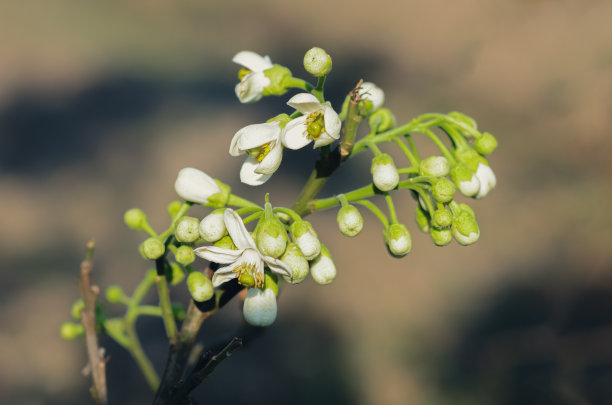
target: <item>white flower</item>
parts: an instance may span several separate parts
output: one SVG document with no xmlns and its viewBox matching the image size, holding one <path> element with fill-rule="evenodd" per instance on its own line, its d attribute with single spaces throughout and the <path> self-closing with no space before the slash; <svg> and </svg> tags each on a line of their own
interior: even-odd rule
<svg viewBox="0 0 612 405">
<path fill-rule="evenodd" d="M 492 169 L 487 164 L 479 163 L 475 176 L 479 179 L 480 185 L 478 192 L 475 196 L 476 199 L 480 199 L 485 197 L 496 185 L 496 177 Z"/>
<path fill-rule="evenodd" d="M 239 156 L 246 153 L 248 156 L 242 166 L 240 173 L 240 178 L 243 183 L 255 186 L 265 183 L 278 168 L 280 165 L 282 157 L 282 150 L 280 122 L 275 121 L 271 122 L 250 125 L 238 130 L 231 141 L 229 153 L 233 156 Z"/>
<path fill-rule="evenodd" d="M 361 97 L 363 99 L 371 101 L 373 105 L 372 111 L 379 109 L 383 105 L 385 98 L 384 91 L 372 82 L 363 82 L 359 90 L 359 94 Z"/>
<path fill-rule="evenodd" d="M 204 204 L 208 204 L 208 198 L 213 195 L 218 193 L 222 190 L 213 179 L 205 173 L 197 169 L 188 167 L 180 170 L 175 183 L 175 190 L 178 195 L 185 200 L 197 203 Z"/>
<path fill-rule="evenodd" d="M 256 53 L 249 51 L 241 51 L 234 56 L 232 61 L 245 67 L 248 72 L 235 87 L 235 92 L 241 103 L 248 103 L 255 102 L 261 99 L 263 91 L 272 81 L 264 75 L 263 71 L 272 68 L 273 64 L 268 56 L 263 57 Z"/>
<path fill-rule="evenodd" d="M 262 327 L 269 326 L 275 321 L 277 313 L 277 305 L 275 293 L 272 289 L 268 289 L 262 290 L 258 288 L 249 288 L 243 306 L 243 315 L 245 319 L 250 325 Z"/>
<path fill-rule="evenodd" d="M 290 267 L 279 260 L 261 254 L 249 232 L 247 231 L 241 218 L 234 210 L 227 208 L 224 213 L 225 225 L 229 234 L 237 249 L 235 250 L 211 246 L 200 247 L 193 250 L 197 255 L 212 262 L 229 265 L 219 268 L 214 274 L 212 280 L 214 288 L 232 279 L 236 278 L 245 285 L 250 283 L 249 287 L 264 287 L 264 264 L 273 272 L 284 276 L 293 277 Z"/>
<path fill-rule="evenodd" d="M 282 142 L 287 148 L 294 149 L 301 149 L 313 140 L 315 148 L 329 144 L 340 137 L 341 122 L 337 113 L 328 105 L 320 103 L 314 95 L 307 93 L 301 93 L 292 97 L 287 103 L 289 105 L 303 114 L 303 115 L 290 121 L 285 127 L 282 132 Z"/>
</svg>

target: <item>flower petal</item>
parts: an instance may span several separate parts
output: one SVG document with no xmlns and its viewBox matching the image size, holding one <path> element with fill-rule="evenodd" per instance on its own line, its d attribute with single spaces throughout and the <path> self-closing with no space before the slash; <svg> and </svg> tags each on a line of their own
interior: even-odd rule
<svg viewBox="0 0 612 405">
<path fill-rule="evenodd" d="M 224 264 L 232 263 L 236 261 L 240 257 L 244 250 L 234 250 L 222 248 L 214 246 L 205 246 L 194 249 L 194 253 L 200 257 L 215 263 Z"/>
<path fill-rule="evenodd" d="M 248 157 L 243 164 L 240 171 L 240 178 L 243 183 L 253 186 L 258 186 L 265 183 L 271 176 L 270 174 L 260 174 L 255 171 L 259 165 L 260 162 L 254 158 Z"/>
<path fill-rule="evenodd" d="M 213 179 L 205 173 L 195 168 L 186 167 L 180 170 L 175 181 L 175 191 L 183 199 L 197 203 L 206 204 L 208 201 L 208 197 L 221 191 L 219 187 Z"/>
<path fill-rule="evenodd" d="M 233 279 L 237 277 L 237 273 L 233 272 L 234 266 L 226 266 L 216 270 L 212 277 L 212 281 L 213 287 L 217 287 L 222 284 Z"/>
<path fill-rule="evenodd" d="M 255 243 L 245 226 L 240 216 L 232 209 L 229 208 L 224 211 L 224 219 L 226 227 L 231 238 L 235 245 L 241 250 L 250 248 L 256 250 Z"/>
<path fill-rule="evenodd" d="M 245 67 L 254 72 L 262 72 L 262 71 L 273 67 L 273 65 L 269 57 L 270 56 L 262 56 L 254 52 L 250 51 L 241 51 L 233 57 L 232 61 Z"/>
<path fill-rule="evenodd" d="M 244 77 L 241 82 L 236 85 L 235 92 L 241 103 L 250 103 L 258 101 L 262 98 L 264 88 L 268 86 L 271 82 L 262 72 L 252 72 Z"/>
<path fill-rule="evenodd" d="M 281 163 L 282 157 L 283 148 L 281 143 L 282 142 L 278 141 L 273 144 L 271 149 L 267 156 L 261 161 L 255 170 L 255 172 L 259 174 L 270 175 L 274 173 L 279 167 Z"/>
<path fill-rule="evenodd" d="M 289 122 L 285 127 L 281 135 L 281 139 L 284 146 L 290 149 L 296 150 L 302 148 L 312 141 L 305 135 L 307 128 L 305 124 L 307 117 L 305 116 L 301 116 Z"/>
<path fill-rule="evenodd" d="M 237 132 L 236 135 L 240 134 L 240 137 L 237 142 L 239 150 L 243 152 L 252 149 L 279 139 L 281 131 L 279 121 L 248 125 Z"/>
<path fill-rule="evenodd" d="M 312 113 L 320 111 L 323 107 L 316 97 L 309 93 L 300 93 L 293 96 L 287 103 L 288 105 L 306 115 Z"/>
<path fill-rule="evenodd" d="M 320 134 L 319 138 L 315 141 L 313 148 L 317 148 L 323 146 L 328 145 L 335 141 L 335 139 L 325 132 Z"/>
<path fill-rule="evenodd" d="M 285 263 L 280 260 L 267 256 L 263 256 L 263 260 L 273 273 L 282 275 L 292 278 L 292 273 L 291 268 Z"/>
<path fill-rule="evenodd" d="M 331 137 L 335 139 L 339 139 L 340 135 L 341 125 L 341 121 L 337 113 L 329 106 L 324 106 L 324 114 L 325 130 Z"/>
</svg>

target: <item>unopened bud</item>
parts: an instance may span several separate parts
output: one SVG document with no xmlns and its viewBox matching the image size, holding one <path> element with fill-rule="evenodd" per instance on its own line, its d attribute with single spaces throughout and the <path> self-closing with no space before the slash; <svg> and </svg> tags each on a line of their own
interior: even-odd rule
<svg viewBox="0 0 612 405">
<path fill-rule="evenodd" d="M 432 228 L 430 234 L 432 240 L 435 245 L 440 246 L 444 246 L 449 244 L 452 240 L 452 234 L 451 230 L 447 228 L 441 229 Z"/>
<path fill-rule="evenodd" d="M 195 203 L 208 204 L 211 196 L 221 192 L 221 189 L 215 180 L 203 172 L 197 169 L 188 167 L 180 170 L 175 183 L 175 191 L 181 198 Z"/>
<path fill-rule="evenodd" d="M 309 270 L 309 264 L 304 255 L 296 243 L 289 243 L 284 253 L 280 259 L 290 267 L 293 277 L 283 276 L 286 281 L 295 284 L 302 282 L 308 274 Z"/>
<path fill-rule="evenodd" d="M 420 175 L 424 176 L 443 177 L 449 174 L 450 170 L 450 165 L 448 161 L 445 157 L 441 156 L 432 156 L 425 159 L 420 162 L 419 171 Z"/>
<path fill-rule="evenodd" d="M 172 218 L 176 217 L 181 208 L 182 204 L 182 202 L 177 200 L 173 200 L 175 201 L 170 202 L 167 207 L 167 211 L 171 218 Z"/>
<path fill-rule="evenodd" d="M 479 229 L 475 219 L 468 211 L 461 211 L 458 215 L 454 216 L 452 226 L 452 232 L 457 242 L 463 245 L 469 245 L 475 243 L 479 237 Z"/>
<path fill-rule="evenodd" d="M 385 97 L 384 91 L 379 87 L 375 84 L 371 82 L 363 82 L 359 90 L 359 94 L 362 100 L 364 100 L 370 103 L 370 108 L 367 109 L 366 113 L 371 113 L 381 108 L 384 103 Z"/>
<path fill-rule="evenodd" d="M 197 218 L 191 217 L 182 217 L 176 224 L 175 234 L 176 238 L 179 242 L 190 243 L 194 242 L 200 237 L 199 226 L 200 224 Z"/>
<path fill-rule="evenodd" d="M 141 252 L 144 258 L 150 260 L 155 260 L 162 256 L 165 252 L 165 247 L 162 242 L 155 238 L 149 238 L 141 244 Z"/>
<path fill-rule="evenodd" d="M 396 223 L 397 224 L 391 224 L 383 233 L 389 251 L 393 256 L 400 257 L 404 256 L 411 251 L 412 245 L 411 235 L 405 225 Z"/>
<path fill-rule="evenodd" d="M 475 197 L 476 199 L 480 199 L 485 197 L 496 185 L 496 177 L 492 169 L 488 165 L 484 163 L 479 163 L 476 173 L 476 177 L 478 177 L 480 183 L 480 187 L 478 192 Z"/>
<path fill-rule="evenodd" d="M 332 60 L 330 56 L 322 48 L 314 47 L 309 50 L 305 54 L 303 63 L 306 71 L 315 77 L 319 77 L 327 75 L 331 71 L 332 67 Z"/>
<path fill-rule="evenodd" d="M 175 255 L 175 260 L 179 263 L 183 265 L 188 265 L 194 262 L 196 257 L 194 252 L 192 248 L 184 245 L 177 248 Z"/>
<path fill-rule="evenodd" d="M 438 202 L 442 203 L 446 203 L 450 202 L 453 198 L 456 190 L 456 188 L 452 181 L 451 181 L 446 178 L 440 178 L 435 181 L 432 187 L 431 191 L 433 196 Z"/>
<path fill-rule="evenodd" d="M 371 171 L 373 176 L 373 183 L 380 191 L 389 191 L 395 188 L 399 182 L 399 175 L 395 165 L 391 156 L 385 153 L 374 157 L 372 161 Z"/>
<path fill-rule="evenodd" d="M 68 340 L 73 340 L 83 335 L 85 331 L 83 325 L 78 323 L 70 322 L 66 322 L 61 325 L 60 330 L 60 335 L 63 339 Z"/>
<path fill-rule="evenodd" d="M 474 145 L 476 150 L 480 153 L 484 155 L 488 155 L 492 153 L 497 147 L 498 143 L 495 137 L 491 133 L 485 132 L 476 140 Z"/>
<path fill-rule="evenodd" d="M 346 236 L 353 237 L 360 233 L 363 227 L 364 223 L 363 218 L 358 210 L 355 206 L 351 205 L 345 205 L 338 211 L 337 220 L 341 233 Z"/>
<path fill-rule="evenodd" d="M 229 235 L 227 235 L 222 238 L 216 242 L 215 241 L 214 246 L 226 249 L 233 250 L 237 250 L 237 248 L 233 241 Z"/>
<path fill-rule="evenodd" d="M 437 209 L 434 213 L 432 217 L 431 223 L 433 227 L 438 229 L 447 228 L 451 226 L 452 222 L 452 215 L 450 211 L 446 209 L 442 208 L 443 209 Z"/>
<path fill-rule="evenodd" d="M 78 320 L 81 319 L 81 313 L 84 308 L 85 310 L 85 304 L 83 299 L 78 299 L 78 300 L 74 302 L 71 308 L 71 315 L 73 318 Z"/>
<path fill-rule="evenodd" d="M 316 283 L 323 285 L 331 283 L 335 279 L 337 272 L 335 265 L 331 257 L 329 250 L 323 245 L 321 245 L 321 254 L 311 262 L 310 272 L 313 279 Z"/>
<path fill-rule="evenodd" d="M 204 241 L 209 242 L 215 242 L 222 238 L 226 234 L 227 230 L 225 225 L 224 216 L 224 209 L 219 209 L 214 211 L 210 214 L 203 218 L 199 226 L 199 231 L 200 235 Z"/>
<path fill-rule="evenodd" d="M 119 303 L 124 302 L 128 299 L 121 287 L 117 285 L 113 285 L 106 288 L 105 293 L 106 298 L 109 303 Z"/>
<path fill-rule="evenodd" d="M 133 208 L 126 211 L 124 215 L 124 221 L 127 226 L 132 229 L 137 230 L 142 230 L 146 226 L 147 222 L 147 216 L 142 210 L 137 208 Z"/>
<path fill-rule="evenodd" d="M 189 291 L 193 299 L 197 302 L 203 302 L 208 300 L 212 298 L 214 294 L 213 286 L 211 280 L 202 273 L 197 271 L 193 271 L 195 272 L 190 273 L 187 279 L 187 283 Z"/>
<path fill-rule="evenodd" d="M 178 321 L 183 321 L 186 315 L 186 312 L 184 308 L 182 303 L 178 302 L 172 302 L 171 306 L 174 318 Z"/>
<path fill-rule="evenodd" d="M 277 275 L 270 273 L 266 272 L 264 275 L 264 283 L 263 290 L 270 289 L 274 292 L 275 296 L 278 296 L 279 289 L 278 286 L 278 280 Z"/>
<path fill-rule="evenodd" d="M 321 244 L 312 226 L 308 221 L 298 220 L 292 223 L 290 227 L 292 238 L 304 255 L 307 260 L 312 260 L 320 254 L 321 250 Z"/>
<path fill-rule="evenodd" d="M 288 242 L 287 233 L 284 226 L 272 212 L 270 203 L 266 203 L 266 211 L 263 218 L 260 221 L 255 230 L 255 240 L 258 248 L 263 255 L 278 258 L 284 253 Z"/>
<path fill-rule="evenodd" d="M 177 263 L 175 262 L 171 262 L 170 264 L 171 278 L 170 283 L 171 281 L 171 285 L 175 285 L 179 284 L 183 280 L 185 276 L 185 272 L 181 266 Z M 193 252 L 193 250 L 192 249 L 185 246 L 182 246 L 189 249 Z"/>
<path fill-rule="evenodd" d="M 270 83 L 263 88 L 262 95 L 265 96 L 274 95 L 278 96 L 283 95 L 288 91 L 287 82 L 292 76 L 291 72 L 288 68 L 274 63 L 273 67 L 272 67 L 263 71 L 264 76 L 269 79 Z"/>
<path fill-rule="evenodd" d="M 429 232 L 430 228 L 430 219 L 428 213 L 422 208 L 420 204 L 417 204 L 415 211 L 415 220 L 419 228 L 422 232 Z"/>
<path fill-rule="evenodd" d="M 461 163 L 457 163 L 451 170 L 450 174 L 451 178 L 459 190 L 464 196 L 471 197 L 475 195 L 479 191 L 480 187 L 480 182 L 478 178 L 465 164 Z"/>
</svg>

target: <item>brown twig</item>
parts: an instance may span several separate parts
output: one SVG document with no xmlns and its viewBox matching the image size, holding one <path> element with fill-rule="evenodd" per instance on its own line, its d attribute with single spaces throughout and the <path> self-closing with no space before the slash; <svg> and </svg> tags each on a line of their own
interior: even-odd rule
<svg viewBox="0 0 612 405">
<path fill-rule="evenodd" d="M 89 367 L 92 373 L 93 385 L 90 389 L 94 402 L 98 405 L 108 404 L 105 369 L 106 361 L 104 349 L 99 347 L 96 331 L 96 317 L 95 319 L 96 298 L 99 293 L 99 288 L 90 284 L 91 273 L 93 266 L 93 258 L 95 243 L 92 239 L 87 245 L 86 258 L 81 264 L 81 277 L 79 282 L 79 286 L 85 303 L 85 307 L 81 312 L 81 320 L 85 330 L 87 350 L 89 361 Z"/>
</svg>

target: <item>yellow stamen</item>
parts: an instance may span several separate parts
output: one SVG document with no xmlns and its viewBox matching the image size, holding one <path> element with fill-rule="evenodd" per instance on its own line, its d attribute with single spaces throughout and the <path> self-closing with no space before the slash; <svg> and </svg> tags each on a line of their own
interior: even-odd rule
<svg viewBox="0 0 612 405">
<path fill-rule="evenodd" d="M 235 276 L 238 280 L 239 284 L 243 285 L 250 288 L 259 288 L 263 287 L 264 283 L 264 278 L 263 274 L 256 273 L 255 270 L 256 266 L 252 264 L 244 263 L 244 262 L 237 266 L 231 271 L 238 274 Z"/>
<path fill-rule="evenodd" d="M 238 73 L 238 77 L 240 81 L 241 80 L 246 76 L 251 73 L 252 73 L 252 71 L 246 68 L 241 68 Z"/>
<path fill-rule="evenodd" d="M 319 139 L 320 135 L 325 132 L 325 126 L 324 117 L 322 112 L 317 112 L 309 115 L 305 121 L 306 129 L 304 134 L 307 138 L 311 140 L 315 140 Z"/>
<path fill-rule="evenodd" d="M 270 143 L 266 143 L 260 146 L 249 150 L 248 153 L 249 156 L 256 159 L 260 162 L 268 155 L 271 149 L 271 147 Z"/>
</svg>

